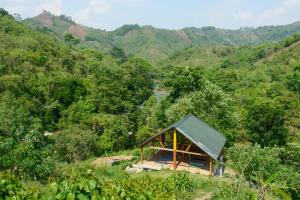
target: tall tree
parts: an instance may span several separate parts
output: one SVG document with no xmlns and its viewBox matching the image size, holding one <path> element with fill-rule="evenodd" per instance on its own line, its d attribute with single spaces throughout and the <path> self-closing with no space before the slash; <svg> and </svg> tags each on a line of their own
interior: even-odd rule
<svg viewBox="0 0 300 200">
<path fill-rule="evenodd" d="M 171 94 L 170 95 L 171 101 L 173 101 L 179 97 L 194 91 L 200 90 L 203 85 L 204 81 L 200 68 L 187 66 L 185 67 L 174 67 L 174 68 L 167 76 L 166 80 L 164 84 L 168 87 L 172 88 Z"/>
<path fill-rule="evenodd" d="M 249 110 L 246 119 L 246 126 L 249 131 L 249 136 L 252 143 L 259 143 L 262 147 L 269 146 L 274 146 L 276 145 L 281 146 L 286 144 L 287 140 L 287 129 L 285 126 L 285 112 L 282 106 L 273 100 L 257 100 L 253 105 L 249 107 Z"/>
<path fill-rule="evenodd" d="M 115 46 L 114 45 L 111 51 L 111 55 L 119 62 L 117 63 L 122 63 L 126 62 L 128 58 L 127 57 L 124 51 L 121 47 Z"/>
<path fill-rule="evenodd" d="M 192 113 L 199 117 L 206 122 L 217 129 L 218 129 L 224 133 L 231 142 L 235 138 L 234 131 L 238 124 L 237 119 L 234 113 L 232 101 L 219 87 L 206 80 L 204 80 L 201 87 L 198 91 L 192 92 L 187 95 L 177 99 L 174 104 L 171 105 L 169 109 L 166 110 L 166 115 L 170 124 L 190 113 Z"/>
<path fill-rule="evenodd" d="M 81 41 L 79 39 L 74 37 L 71 33 L 66 33 L 64 36 L 64 38 L 65 42 L 69 44 L 70 45 L 75 45 L 79 43 Z"/>
</svg>

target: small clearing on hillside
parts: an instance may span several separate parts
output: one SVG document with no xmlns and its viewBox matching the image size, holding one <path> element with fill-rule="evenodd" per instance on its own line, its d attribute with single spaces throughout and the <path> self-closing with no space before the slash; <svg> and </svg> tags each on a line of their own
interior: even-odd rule
<svg viewBox="0 0 300 200">
<path fill-rule="evenodd" d="M 97 166 L 102 165 L 106 165 L 110 166 L 114 163 L 116 163 L 122 161 L 129 161 L 133 159 L 133 156 L 112 156 L 110 157 L 102 157 L 97 159 L 92 162 L 93 165 Z"/>
</svg>

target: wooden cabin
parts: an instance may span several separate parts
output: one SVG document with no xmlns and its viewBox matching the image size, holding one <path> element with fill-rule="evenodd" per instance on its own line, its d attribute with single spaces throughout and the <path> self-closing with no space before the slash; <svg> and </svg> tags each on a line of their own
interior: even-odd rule
<svg viewBox="0 0 300 200">
<path fill-rule="evenodd" d="M 141 160 L 138 164 L 141 168 L 146 169 L 158 170 L 162 169 L 185 170 L 194 173 L 200 173 L 206 175 L 211 175 L 215 174 L 222 175 L 222 168 L 218 167 L 213 168 L 213 160 L 219 161 L 220 164 L 223 160 L 223 150 L 226 140 L 224 136 L 216 130 L 198 118 L 191 114 L 187 115 L 187 116 L 166 128 L 148 139 L 140 145 L 141 151 Z M 148 146 L 152 151 L 152 155 L 148 160 L 144 160 L 144 148 Z"/>
</svg>

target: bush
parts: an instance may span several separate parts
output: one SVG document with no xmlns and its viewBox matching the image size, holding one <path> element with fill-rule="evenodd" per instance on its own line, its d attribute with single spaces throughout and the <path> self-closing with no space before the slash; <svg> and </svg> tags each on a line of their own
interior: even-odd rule
<svg viewBox="0 0 300 200">
<path fill-rule="evenodd" d="M 88 120 L 90 125 L 95 133 L 99 136 L 99 144 L 101 148 L 101 150 L 106 152 L 113 151 L 117 151 L 132 147 L 134 143 L 133 136 L 130 132 L 131 125 L 126 117 L 116 115 L 102 114 L 97 114 L 93 116 Z"/>
<path fill-rule="evenodd" d="M 22 185 L 21 181 L 12 174 L 8 172 L 4 172 L 3 174 L 0 174 L 0 195 L 1 199 L 18 199 L 16 200 L 23 199 L 27 199 L 38 200 L 40 196 L 38 192 L 28 190 Z"/>
<path fill-rule="evenodd" d="M 137 131 L 135 135 L 136 139 L 136 144 L 140 144 L 155 134 L 155 133 L 149 126 L 145 125 L 145 126 L 140 127 L 138 131 Z"/>
<path fill-rule="evenodd" d="M 256 196 L 255 191 L 248 188 L 244 188 L 237 184 L 221 184 L 223 185 L 218 185 L 218 188 L 216 192 L 213 196 L 212 199 L 215 200 L 225 200 L 223 199 L 230 200 L 238 199 L 245 200 L 253 200 L 257 199 L 257 194 Z"/>
<path fill-rule="evenodd" d="M 10 198 L 15 199 L 25 198 L 32 199 L 190 199 L 189 195 L 193 188 L 193 182 L 190 176 L 185 173 L 176 173 L 169 177 L 165 178 L 155 178 L 145 175 L 134 177 L 130 177 L 124 176 L 117 179 L 110 180 L 106 180 L 102 177 L 96 177 L 91 170 L 86 170 L 85 172 L 77 173 L 72 174 L 72 175 L 64 180 L 50 183 L 44 189 L 40 188 L 35 191 L 21 183 L 17 178 L 2 178 L 0 184 L 0 191 L 4 199 Z"/>
<path fill-rule="evenodd" d="M 295 34 L 291 36 L 286 39 L 285 39 L 283 43 L 284 43 L 284 47 L 288 47 L 295 43 L 296 42 L 300 40 L 300 34 Z"/>
<path fill-rule="evenodd" d="M 97 141 L 98 139 L 97 135 L 91 131 L 87 130 L 82 130 L 76 127 L 72 127 L 74 128 L 67 129 L 56 133 L 55 138 L 55 143 L 53 147 L 53 150 L 57 152 L 59 158 L 63 161 L 72 162 L 85 159 L 91 156 L 99 154 L 100 149 Z"/>
<path fill-rule="evenodd" d="M 263 199 L 267 191 L 273 192 L 272 193 L 277 196 L 283 198 L 299 197 L 299 181 L 300 173 L 291 166 L 284 165 L 280 158 L 283 149 L 279 148 L 272 148 L 268 147 L 262 148 L 259 146 L 240 146 L 236 145 L 228 149 L 227 153 L 228 157 L 232 162 L 232 167 L 236 169 L 239 173 L 239 178 L 241 181 L 244 177 L 250 182 L 255 184 L 258 188 L 257 192 L 257 196 L 262 199 Z"/>
<path fill-rule="evenodd" d="M 287 130 L 285 126 L 285 113 L 284 109 L 281 105 L 274 101 L 270 100 L 265 100 L 263 101 L 256 101 L 253 105 L 248 108 L 248 113 L 246 119 L 246 127 L 248 127 L 250 140 L 253 144 L 258 143 L 263 147 L 268 146 L 276 146 L 274 145 L 280 146 L 285 145 L 287 141 Z"/>
<path fill-rule="evenodd" d="M 184 95 L 201 89 L 205 81 L 205 79 L 203 76 L 200 68 L 185 66 L 187 67 L 174 67 L 173 69 L 168 75 L 164 84 L 168 87 L 172 88 L 172 90 L 169 97 L 171 101 L 173 101 L 178 98 L 184 96 Z"/>
<path fill-rule="evenodd" d="M 0 8 L 0 17 L 7 16 L 10 14 L 5 10 L 2 8 Z"/>
<path fill-rule="evenodd" d="M 220 131 L 222 131 L 231 142 L 235 139 L 234 130 L 237 126 L 237 119 L 235 115 L 233 110 L 232 101 L 219 87 L 213 84 L 208 81 L 204 81 L 202 88 L 199 91 L 193 92 L 179 99 L 166 110 L 166 115 L 169 123 L 173 123 L 178 120 L 190 113 L 194 114 L 213 127 Z"/>
<path fill-rule="evenodd" d="M 286 77 L 287 81 L 286 79 L 286 85 L 288 89 L 298 94 L 300 94 L 300 72 L 296 71 L 291 74 L 290 74 Z"/>
</svg>

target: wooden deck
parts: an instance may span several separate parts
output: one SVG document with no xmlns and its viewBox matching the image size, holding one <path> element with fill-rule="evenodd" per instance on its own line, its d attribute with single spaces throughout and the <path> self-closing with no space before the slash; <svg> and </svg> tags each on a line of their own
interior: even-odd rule
<svg viewBox="0 0 300 200">
<path fill-rule="evenodd" d="M 177 153 L 179 158 L 177 164 L 177 169 L 175 170 L 182 170 L 187 171 L 193 173 L 199 173 L 205 175 L 210 175 L 209 162 L 209 160 L 207 156 L 199 157 L 200 156 L 189 155 L 185 155 L 183 160 L 183 154 Z M 141 161 L 135 166 L 146 169 L 158 170 L 165 169 L 169 169 L 173 170 L 173 152 L 159 151 L 154 154 L 154 156 L 149 159 L 142 162 Z"/>
</svg>

